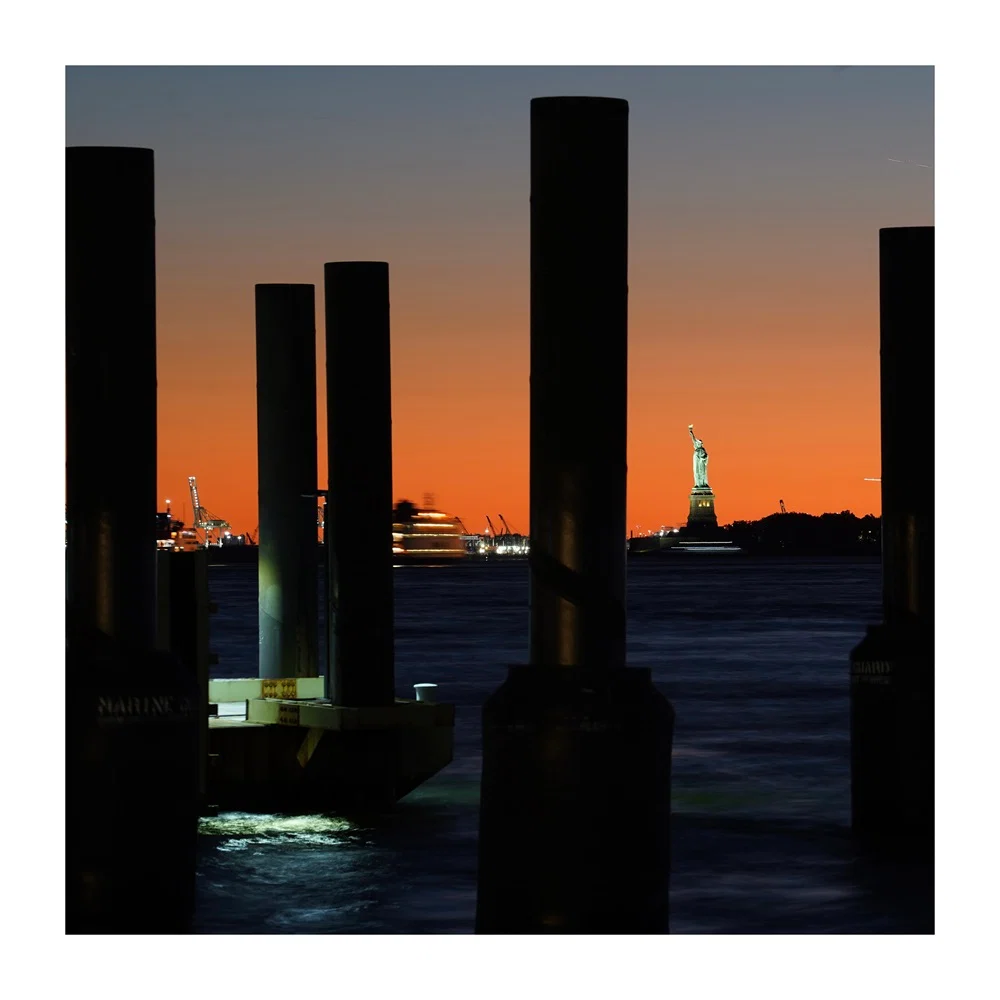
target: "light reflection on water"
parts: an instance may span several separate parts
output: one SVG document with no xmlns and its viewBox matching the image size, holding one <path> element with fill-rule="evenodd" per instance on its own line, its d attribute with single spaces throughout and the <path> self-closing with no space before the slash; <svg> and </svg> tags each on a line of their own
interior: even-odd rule
<svg viewBox="0 0 1000 1000">
<path fill-rule="evenodd" d="M 342 835 L 357 828 L 355 824 L 341 817 L 318 815 L 284 816 L 271 814 L 255 814 L 232 812 L 202 818 L 199 824 L 199 832 L 202 836 L 216 838 L 215 848 L 222 852 L 245 851 L 252 848 L 276 846 L 287 848 L 306 846 L 334 846 L 351 843 L 350 838 Z"/>
<path fill-rule="evenodd" d="M 275 814 L 254 814 L 239 812 L 228 812 L 212 817 L 205 817 L 200 820 L 199 832 L 204 835 L 226 836 L 243 835 L 264 836 L 268 835 L 289 837 L 337 832 L 355 829 L 355 824 L 345 818 L 325 815 L 302 815 L 290 816 Z"/>
<path fill-rule="evenodd" d="M 853 857 L 847 836 L 849 813 L 848 652 L 878 615 L 879 567 L 875 561 L 703 559 L 629 563 L 629 663 L 652 668 L 654 682 L 674 704 L 672 931 L 714 933 L 898 932 L 928 928 L 930 894 L 908 886 L 909 873 L 877 871 Z M 456 704 L 455 761 L 386 814 L 361 818 L 222 815 L 202 824 L 198 930 L 211 933 L 471 933 L 474 917 L 481 705 L 504 678 L 507 666 L 527 657 L 528 571 L 525 564 L 396 570 L 396 691 L 409 695 L 415 682 L 437 682 L 440 698 Z M 215 676 L 253 676 L 256 672 L 256 567 L 213 567 L 212 649 L 220 655 Z"/>
</svg>

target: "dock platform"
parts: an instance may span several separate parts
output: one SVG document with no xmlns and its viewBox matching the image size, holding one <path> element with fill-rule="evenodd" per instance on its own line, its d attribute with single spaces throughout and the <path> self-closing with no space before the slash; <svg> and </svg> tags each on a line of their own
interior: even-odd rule
<svg viewBox="0 0 1000 1000">
<path fill-rule="evenodd" d="M 389 807 L 449 764 L 453 757 L 454 705 L 397 698 L 393 705 L 364 707 L 337 706 L 321 696 L 323 678 L 293 678 L 275 682 L 252 678 L 210 682 L 209 699 L 221 712 L 209 718 L 206 808 L 210 812 L 225 810 L 269 812 L 366 810 Z M 262 697 L 266 687 L 267 693 L 284 696 Z"/>
</svg>

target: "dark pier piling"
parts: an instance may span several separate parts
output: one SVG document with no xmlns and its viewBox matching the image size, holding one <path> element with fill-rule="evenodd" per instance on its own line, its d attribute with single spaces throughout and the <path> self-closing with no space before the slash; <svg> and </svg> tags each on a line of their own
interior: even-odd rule
<svg viewBox="0 0 1000 1000">
<path fill-rule="evenodd" d="M 898 856 L 930 858 L 933 852 L 934 788 L 934 227 L 905 227 L 880 230 L 880 354 L 883 619 L 851 653 L 851 794 L 853 831 L 862 842 Z"/>
<path fill-rule="evenodd" d="M 652 685 L 649 671 L 625 667 L 628 161 L 628 106 L 625 100 L 569 97 L 534 99 L 531 104 L 531 328 L 530 443 L 531 579 L 530 666 L 515 666 L 483 709 L 483 761 L 476 930 L 480 933 L 659 933 L 668 930 L 670 770 L 673 709 Z"/>
<path fill-rule="evenodd" d="M 156 449 L 157 445 L 155 244 L 153 150 L 137 148 L 73 147 L 67 149 L 67 597 L 79 620 L 111 637 L 152 650 L 155 633 L 155 575 Z"/>
<path fill-rule="evenodd" d="M 255 289 L 256 323 L 258 479 L 260 537 L 258 554 L 259 678 L 318 677 L 318 606 L 316 580 L 317 527 L 316 522 L 317 449 L 315 287 L 311 284 L 258 284 Z"/>
<path fill-rule="evenodd" d="M 392 544 L 392 462 L 389 274 L 386 262 L 334 262 L 325 264 L 328 442 L 329 472 L 326 533 L 329 568 L 328 622 L 329 698 L 336 704 L 347 707 L 392 706 L 395 700 L 394 675 Z"/>
<path fill-rule="evenodd" d="M 67 472 L 67 930 L 72 933 L 164 933 L 185 930 L 193 910 L 199 774 L 199 692 L 193 669 L 168 653 L 156 651 L 156 319 L 153 151 L 139 148 L 75 147 L 66 150 L 67 268 Z"/>
</svg>

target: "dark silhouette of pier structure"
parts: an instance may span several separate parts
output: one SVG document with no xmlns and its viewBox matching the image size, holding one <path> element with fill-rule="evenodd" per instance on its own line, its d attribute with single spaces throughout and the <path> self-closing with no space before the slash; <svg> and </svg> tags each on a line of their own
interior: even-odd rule
<svg viewBox="0 0 1000 1000">
<path fill-rule="evenodd" d="M 217 691 L 236 690 L 248 702 L 245 718 L 216 718 L 210 723 L 208 797 L 215 808 L 274 811 L 384 808 L 390 806 L 452 761 L 454 706 L 395 696 L 393 620 L 391 394 L 388 264 L 381 262 L 332 262 L 325 265 L 329 481 L 325 491 L 317 486 L 315 288 L 311 285 L 256 285 L 260 540 L 258 565 L 260 646 L 257 678 L 213 682 Z M 317 661 L 318 609 L 316 598 L 316 497 L 323 497 L 326 583 L 327 662 L 322 672 Z"/>
<path fill-rule="evenodd" d="M 628 668 L 625 661 L 628 168 L 628 103 L 620 99 L 553 96 L 531 101 L 530 664 L 510 666 L 506 681 L 485 703 L 476 930 L 480 933 L 659 933 L 667 931 L 670 852 L 670 781 L 673 708 L 653 687 L 649 669 Z"/>
<path fill-rule="evenodd" d="M 261 556 L 259 562 L 261 642 L 256 685 L 243 722 L 209 717 L 207 554 L 156 552 L 156 359 L 153 152 L 147 148 L 75 147 L 67 149 L 67 451 L 66 650 L 67 674 L 67 928 L 70 932 L 167 933 L 188 930 L 193 912 L 198 814 L 225 806 L 252 809 L 366 807 L 390 805 L 452 760 L 454 706 L 394 697 L 391 537 L 391 432 L 387 264 L 350 262 L 327 265 L 331 473 L 330 564 L 331 698 L 318 696 L 316 568 L 315 306 L 313 285 L 261 285 L 256 288 Z"/>
<path fill-rule="evenodd" d="M 882 854 L 927 861 L 933 859 L 934 825 L 934 227 L 905 227 L 880 230 L 880 352 L 882 536 L 882 623 L 871 627 L 851 655 L 851 801 L 853 830 L 861 844 Z"/>
<path fill-rule="evenodd" d="M 141 148 L 73 147 L 66 150 L 67 425 L 66 430 L 67 543 L 66 548 L 66 808 L 66 926 L 69 933 L 168 933 L 186 930 L 193 912 L 197 829 L 207 709 L 198 680 L 199 663 L 190 656 L 207 608 L 196 609 L 205 569 L 203 553 L 180 554 L 158 603 L 156 552 L 156 351 L 153 151 Z M 178 616 L 163 613 L 167 595 L 175 601 Z"/>
<path fill-rule="evenodd" d="M 329 481 L 318 489 L 316 453 L 315 286 L 308 284 L 256 285 L 261 638 L 257 677 L 227 683 L 251 687 L 245 720 L 208 720 L 206 555 L 202 552 L 156 557 L 156 364 L 153 152 L 149 149 L 77 147 L 67 149 L 67 929 L 72 932 L 175 932 L 187 929 L 193 914 L 198 812 L 214 807 L 269 811 L 389 806 L 451 761 L 454 706 L 397 698 L 394 679 L 389 269 L 384 261 L 325 264 Z M 627 366 L 628 103 L 610 98 L 550 97 L 531 101 L 530 663 L 516 664 L 484 706 L 476 932 L 482 933 L 662 933 L 669 930 L 670 803 L 673 708 L 653 687 L 649 670 L 629 667 L 625 658 Z M 860 842 L 900 856 L 927 858 L 933 853 L 933 227 L 880 231 L 883 617 L 851 654 L 851 780 L 853 829 Z M 317 662 L 316 495 L 325 496 L 328 663 Z"/>
</svg>

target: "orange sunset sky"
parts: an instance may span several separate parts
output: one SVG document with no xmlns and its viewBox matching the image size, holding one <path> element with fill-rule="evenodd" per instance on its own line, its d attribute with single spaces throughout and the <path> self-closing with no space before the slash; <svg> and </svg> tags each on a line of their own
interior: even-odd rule
<svg viewBox="0 0 1000 1000">
<path fill-rule="evenodd" d="M 326 476 L 322 266 L 327 260 L 388 260 L 392 315 L 394 495 L 420 501 L 426 491 L 474 532 L 501 512 L 514 530 L 528 532 L 529 100 L 563 93 L 621 97 L 630 101 L 630 266 L 628 527 L 682 524 L 692 483 L 689 422 L 705 441 L 720 523 L 777 512 L 780 497 L 791 511 L 879 513 L 879 447 L 878 358 L 878 228 L 933 224 L 933 71 L 928 68 L 72 68 L 67 71 L 67 144 L 149 145 L 156 153 L 160 495 L 190 520 L 187 477 L 196 474 L 203 504 L 242 532 L 257 526 L 253 285 L 259 282 L 316 283 L 320 486 Z"/>
</svg>

